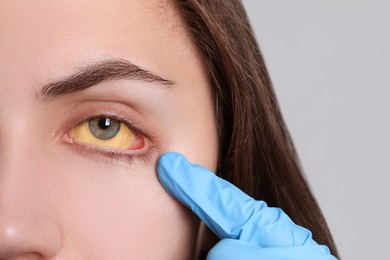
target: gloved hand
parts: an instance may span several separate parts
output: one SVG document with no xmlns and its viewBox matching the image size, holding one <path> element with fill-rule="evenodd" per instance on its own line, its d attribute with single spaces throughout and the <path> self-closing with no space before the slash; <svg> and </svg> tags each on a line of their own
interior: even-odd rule
<svg viewBox="0 0 390 260">
<path fill-rule="evenodd" d="M 216 235 L 222 239 L 209 253 L 207 259 L 214 260 L 221 259 L 225 260 L 234 259 L 263 259 L 274 260 L 278 259 L 301 260 L 335 260 L 336 258 L 330 254 L 329 249 L 325 246 L 317 244 L 313 239 L 310 231 L 293 223 L 291 219 L 280 209 L 268 207 L 265 202 L 255 200 L 230 183 L 220 178 L 204 167 L 189 163 L 183 155 L 169 152 L 160 157 L 157 168 L 159 178 L 162 185 L 172 196 L 191 209 Z"/>
</svg>

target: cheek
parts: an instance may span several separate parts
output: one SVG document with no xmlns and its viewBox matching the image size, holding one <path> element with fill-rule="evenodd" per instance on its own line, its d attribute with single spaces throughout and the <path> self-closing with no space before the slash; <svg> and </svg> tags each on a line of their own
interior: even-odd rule
<svg viewBox="0 0 390 260">
<path fill-rule="evenodd" d="M 126 166 L 111 165 L 107 163 L 97 163 L 84 158 L 76 160 L 68 171 L 61 174 L 61 182 L 57 189 L 59 196 L 61 208 L 59 213 L 62 219 L 66 235 L 64 251 L 75 251 L 84 259 L 128 259 L 130 255 L 132 259 L 171 259 L 175 258 L 186 259 L 192 253 L 198 222 L 190 212 L 168 195 L 162 188 L 157 179 L 154 166 L 137 163 L 130 167 Z"/>
</svg>

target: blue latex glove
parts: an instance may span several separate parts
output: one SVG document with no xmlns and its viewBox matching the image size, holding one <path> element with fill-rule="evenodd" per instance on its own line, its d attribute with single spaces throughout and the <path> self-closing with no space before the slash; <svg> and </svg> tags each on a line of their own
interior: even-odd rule
<svg viewBox="0 0 390 260">
<path fill-rule="evenodd" d="M 175 153 L 166 153 L 160 157 L 157 169 L 161 184 L 170 194 L 193 211 L 216 235 L 222 239 L 209 253 L 207 259 L 216 260 L 243 259 L 247 260 L 256 259 L 263 259 L 274 260 L 278 259 L 321 260 L 335 260 L 336 258 L 330 254 L 329 249 L 325 246 L 317 244 L 313 239 L 310 231 L 293 223 L 291 219 L 280 209 L 268 207 L 265 202 L 255 200 L 230 183 L 220 178 L 204 167 L 189 163 L 183 155 Z"/>
</svg>

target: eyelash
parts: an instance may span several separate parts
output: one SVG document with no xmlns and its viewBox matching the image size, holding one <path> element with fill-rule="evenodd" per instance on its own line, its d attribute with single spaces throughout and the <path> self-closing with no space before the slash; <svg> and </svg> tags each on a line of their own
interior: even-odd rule
<svg viewBox="0 0 390 260">
<path fill-rule="evenodd" d="M 141 155 L 127 154 L 109 151 L 101 151 L 107 154 L 106 155 L 110 157 L 114 163 L 116 163 L 123 160 L 127 162 L 131 165 L 133 164 L 135 159 L 139 159 L 143 161 L 146 164 L 150 164 L 152 161 L 152 151 L 150 150 L 145 153 L 146 154 Z"/>
<path fill-rule="evenodd" d="M 122 117 L 118 116 L 114 114 L 109 114 L 99 113 L 92 116 L 87 117 L 80 121 L 74 126 L 67 131 L 67 139 L 70 140 L 70 144 L 77 145 L 77 148 L 81 148 L 89 151 L 87 152 L 97 153 L 110 158 L 112 162 L 116 163 L 120 161 L 125 161 L 132 165 L 135 159 L 141 160 L 146 164 L 150 164 L 152 161 L 152 156 L 155 149 L 153 145 L 154 141 L 154 138 L 143 130 L 135 126 L 127 120 Z M 72 137 L 70 137 L 69 131 L 74 128 L 81 125 L 87 121 L 97 118 L 107 118 L 115 120 L 124 124 L 136 135 L 140 135 L 146 139 L 146 143 L 151 146 L 142 154 L 130 153 L 123 152 L 119 150 L 89 146 L 87 145 L 77 144 L 72 141 Z"/>
</svg>

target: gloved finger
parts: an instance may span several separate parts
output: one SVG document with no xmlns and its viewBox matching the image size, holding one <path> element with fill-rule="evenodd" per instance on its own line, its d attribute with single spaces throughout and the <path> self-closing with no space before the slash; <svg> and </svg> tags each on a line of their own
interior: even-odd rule
<svg viewBox="0 0 390 260">
<path fill-rule="evenodd" d="M 299 260 L 337 260 L 334 256 L 330 255 L 329 249 L 325 246 L 320 245 L 288 247 L 279 247 L 261 248 L 240 240 L 228 239 L 223 239 L 215 245 L 207 255 L 207 260 L 231 260 L 242 259 L 249 260 L 272 259 Z"/>
<path fill-rule="evenodd" d="M 163 187 L 174 197 L 188 207 L 205 222 L 212 231 L 222 239 L 227 238 L 237 239 L 248 242 L 261 247 L 286 247 L 306 245 L 318 245 L 311 237 L 310 231 L 293 223 L 291 219 L 280 209 L 267 207 L 266 202 L 254 200 L 232 184 L 218 177 L 213 173 L 207 169 L 201 166 L 189 163 L 183 155 L 176 153 L 165 153 L 159 160 L 157 168 L 160 181 Z"/>
</svg>

